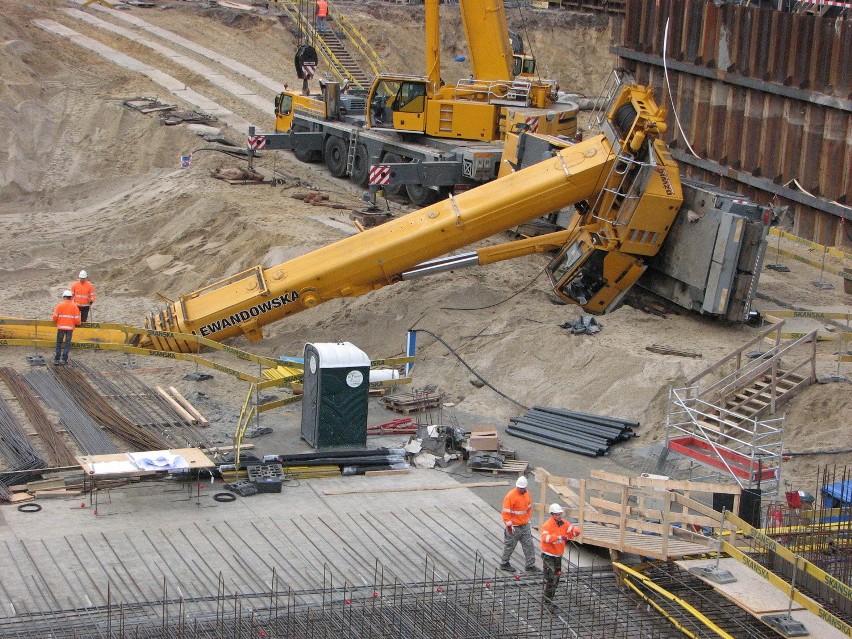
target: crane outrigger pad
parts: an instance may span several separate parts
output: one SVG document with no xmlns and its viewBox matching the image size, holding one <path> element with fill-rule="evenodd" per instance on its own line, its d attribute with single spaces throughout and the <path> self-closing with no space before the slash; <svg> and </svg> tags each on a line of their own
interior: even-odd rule
<svg viewBox="0 0 852 639">
<path fill-rule="evenodd" d="M 689 572 L 714 583 L 723 584 L 733 583 L 737 581 L 736 577 L 728 570 L 715 566 L 701 566 L 689 568 Z"/>
<path fill-rule="evenodd" d="M 804 624 L 794 619 L 787 614 L 776 614 L 774 615 L 768 615 L 761 617 L 762 621 L 771 627 L 777 632 L 785 637 L 797 637 L 810 636 Z"/>
</svg>

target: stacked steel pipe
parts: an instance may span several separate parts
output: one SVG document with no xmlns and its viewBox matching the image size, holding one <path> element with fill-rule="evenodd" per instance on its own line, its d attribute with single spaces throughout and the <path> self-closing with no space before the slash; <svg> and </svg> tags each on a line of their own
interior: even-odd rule
<svg viewBox="0 0 852 639">
<path fill-rule="evenodd" d="M 607 454 L 610 445 L 637 436 L 633 430 L 640 422 L 604 416 L 540 406 L 535 406 L 522 416 L 510 419 L 507 433 L 516 437 L 566 451 L 593 457 Z"/>
<path fill-rule="evenodd" d="M 363 474 L 367 471 L 404 469 L 409 467 L 405 459 L 405 451 L 401 449 L 376 448 L 371 450 L 357 450 L 329 451 L 282 455 L 275 457 L 285 469 L 296 466 L 302 467 L 309 466 L 338 466 L 343 475 Z"/>
</svg>

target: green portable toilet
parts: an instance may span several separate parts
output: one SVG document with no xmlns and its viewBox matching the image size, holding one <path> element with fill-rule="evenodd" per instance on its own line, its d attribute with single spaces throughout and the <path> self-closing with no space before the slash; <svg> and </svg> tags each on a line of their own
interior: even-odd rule
<svg viewBox="0 0 852 639">
<path fill-rule="evenodd" d="M 366 354 L 349 342 L 336 343 L 309 343 L 305 345 L 301 432 L 302 438 L 316 449 L 353 446 L 365 447 L 367 439 L 367 426 L 370 360 Z"/>
</svg>

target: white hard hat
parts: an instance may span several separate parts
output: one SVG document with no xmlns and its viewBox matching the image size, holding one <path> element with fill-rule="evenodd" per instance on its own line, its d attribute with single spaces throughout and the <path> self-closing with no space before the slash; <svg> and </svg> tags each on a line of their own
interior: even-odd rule
<svg viewBox="0 0 852 639">
<path fill-rule="evenodd" d="M 517 488 L 527 488 L 528 482 L 526 478 L 527 477 L 521 476 L 516 480 L 516 484 L 515 484 Z"/>
<path fill-rule="evenodd" d="M 557 503 L 553 503 L 549 508 L 549 512 L 552 514 L 557 513 L 555 514 L 560 514 L 564 513 L 564 511 L 560 504 Z"/>
<path fill-rule="evenodd" d="M 73 294 L 71 290 L 65 290 L 63 293 L 63 297 L 73 297 Z"/>
<path fill-rule="evenodd" d="M 87 277 L 87 273 L 85 270 L 81 270 L 79 274 L 79 278 L 84 279 L 88 278 Z"/>
</svg>

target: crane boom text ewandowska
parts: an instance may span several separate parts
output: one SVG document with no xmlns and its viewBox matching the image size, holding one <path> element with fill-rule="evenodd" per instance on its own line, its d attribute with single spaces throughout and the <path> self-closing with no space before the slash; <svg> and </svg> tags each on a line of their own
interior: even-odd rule
<svg viewBox="0 0 852 639">
<path fill-rule="evenodd" d="M 298 292 L 294 290 L 258 304 L 254 305 L 247 309 L 240 311 L 229 316 L 212 322 L 192 331 L 193 334 L 198 334 L 203 337 L 207 337 L 227 328 L 248 321 L 252 318 L 258 317 L 295 301 L 299 298 Z"/>
</svg>

